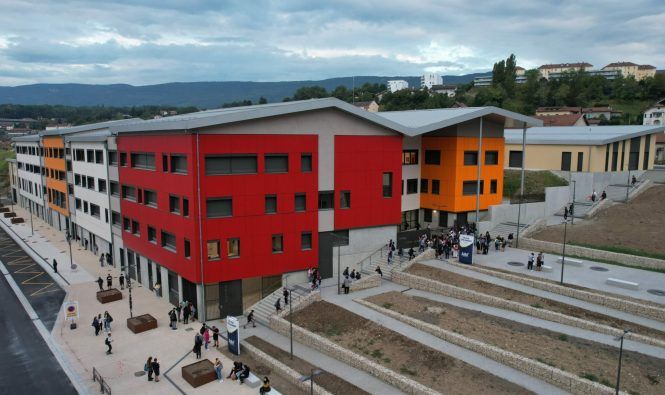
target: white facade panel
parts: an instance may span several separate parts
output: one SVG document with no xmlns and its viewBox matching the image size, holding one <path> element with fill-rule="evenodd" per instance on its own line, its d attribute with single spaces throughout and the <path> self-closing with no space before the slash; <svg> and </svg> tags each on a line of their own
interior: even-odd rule
<svg viewBox="0 0 665 395">
<path fill-rule="evenodd" d="M 403 150 L 418 150 L 418 164 L 402 165 L 402 183 L 404 192 L 401 197 L 401 212 L 419 209 L 420 207 L 420 193 L 410 194 L 406 194 L 406 179 L 418 179 L 418 192 L 420 189 L 420 185 L 421 163 L 424 158 L 423 157 L 421 147 L 421 136 L 413 137 L 407 137 L 405 136 L 403 140 Z"/>
</svg>

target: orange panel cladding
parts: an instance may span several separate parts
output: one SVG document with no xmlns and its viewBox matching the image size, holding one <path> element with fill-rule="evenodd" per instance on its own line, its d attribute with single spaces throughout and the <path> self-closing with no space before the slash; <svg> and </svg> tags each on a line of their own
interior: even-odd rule
<svg viewBox="0 0 665 395">
<path fill-rule="evenodd" d="M 64 142 L 62 136 L 44 136 L 42 139 L 42 145 L 44 149 L 44 165 L 46 173 L 46 185 L 48 197 L 49 207 L 65 216 L 69 216 L 68 209 L 67 189 L 66 176 L 66 163 L 64 151 Z"/>
</svg>

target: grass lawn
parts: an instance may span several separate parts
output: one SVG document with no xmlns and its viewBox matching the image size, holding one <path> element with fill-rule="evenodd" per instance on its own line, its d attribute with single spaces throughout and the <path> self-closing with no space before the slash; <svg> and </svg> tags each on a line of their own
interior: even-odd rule
<svg viewBox="0 0 665 395">
<path fill-rule="evenodd" d="M 547 187 L 563 186 L 567 186 L 568 182 L 564 179 L 547 170 L 542 171 L 525 171 L 525 180 L 524 184 L 525 190 L 525 194 L 544 194 Z M 520 186 L 521 174 L 521 170 L 504 170 L 504 180 L 503 197 L 510 197 L 516 194 L 519 190 Z"/>
</svg>

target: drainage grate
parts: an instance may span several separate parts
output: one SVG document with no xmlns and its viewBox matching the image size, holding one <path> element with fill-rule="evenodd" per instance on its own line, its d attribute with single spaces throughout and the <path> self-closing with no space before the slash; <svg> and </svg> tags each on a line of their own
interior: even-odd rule
<svg viewBox="0 0 665 395">
<path fill-rule="evenodd" d="M 192 331 L 195 329 L 191 327 L 189 327 L 184 330 L 186 331 Z"/>
<path fill-rule="evenodd" d="M 517 262 L 511 261 L 512 262 L 507 262 L 508 265 L 513 266 L 525 266 L 525 264 L 521 262 Z"/>
<path fill-rule="evenodd" d="M 143 376 L 147 373 L 144 371 L 138 371 L 133 374 L 137 377 L 139 377 Z"/>
<path fill-rule="evenodd" d="M 590 269 L 595 271 L 606 272 L 610 270 L 604 267 L 595 266 L 591 266 Z"/>
<path fill-rule="evenodd" d="M 665 296 L 665 291 L 656 289 L 650 289 L 646 291 L 648 292 L 648 293 L 659 296 Z"/>
</svg>

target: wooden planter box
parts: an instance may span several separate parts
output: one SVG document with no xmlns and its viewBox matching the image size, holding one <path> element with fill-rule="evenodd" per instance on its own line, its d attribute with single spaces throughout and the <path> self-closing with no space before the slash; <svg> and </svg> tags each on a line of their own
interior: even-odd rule
<svg viewBox="0 0 665 395">
<path fill-rule="evenodd" d="M 10 212 L 10 208 L 8 207 L 0 207 L 0 213 L 5 213 Z"/>
<path fill-rule="evenodd" d="M 143 315 L 127 319 L 127 326 L 132 332 L 136 334 L 157 328 L 157 320 L 149 314 L 145 314 Z"/>
<path fill-rule="evenodd" d="M 3 214 L 5 218 L 11 218 L 16 217 L 17 214 L 14 212 L 4 212 L 4 214 Z"/>
<path fill-rule="evenodd" d="M 98 301 L 103 304 L 119 300 L 122 300 L 122 294 L 118 289 L 114 288 L 113 289 L 101 291 L 97 292 L 96 295 Z"/>
<path fill-rule="evenodd" d="M 216 375 L 213 363 L 206 358 L 195 363 L 185 366 L 183 366 L 181 370 L 183 379 L 188 382 L 191 386 L 195 388 L 216 380 Z"/>
<path fill-rule="evenodd" d="M 11 223 L 13 224 L 24 223 L 24 219 L 20 217 L 15 217 L 11 219 Z"/>
</svg>

